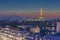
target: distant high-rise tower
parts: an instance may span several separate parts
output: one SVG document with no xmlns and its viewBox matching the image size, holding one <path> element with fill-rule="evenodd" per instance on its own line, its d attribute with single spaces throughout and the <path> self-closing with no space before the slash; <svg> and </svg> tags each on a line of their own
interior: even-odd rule
<svg viewBox="0 0 60 40">
<path fill-rule="evenodd" d="M 40 14 L 39 18 L 42 22 L 43 19 L 43 16 L 42 7 L 40 10 Z"/>
</svg>

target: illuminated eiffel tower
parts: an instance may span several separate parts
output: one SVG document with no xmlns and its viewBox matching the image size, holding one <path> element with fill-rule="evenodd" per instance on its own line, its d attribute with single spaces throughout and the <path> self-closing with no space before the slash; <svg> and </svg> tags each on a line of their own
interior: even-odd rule
<svg viewBox="0 0 60 40">
<path fill-rule="evenodd" d="M 39 18 L 42 22 L 44 19 L 43 18 L 43 14 L 42 9 L 41 7 L 40 12 Z"/>
</svg>

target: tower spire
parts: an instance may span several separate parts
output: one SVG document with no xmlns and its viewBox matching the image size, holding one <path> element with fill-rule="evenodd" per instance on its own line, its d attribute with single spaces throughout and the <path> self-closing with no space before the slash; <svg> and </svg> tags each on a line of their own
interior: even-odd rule
<svg viewBox="0 0 60 40">
<path fill-rule="evenodd" d="M 42 7 L 40 10 L 40 14 L 39 19 L 42 20 L 43 20 L 43 18 Z"/>
</svg>

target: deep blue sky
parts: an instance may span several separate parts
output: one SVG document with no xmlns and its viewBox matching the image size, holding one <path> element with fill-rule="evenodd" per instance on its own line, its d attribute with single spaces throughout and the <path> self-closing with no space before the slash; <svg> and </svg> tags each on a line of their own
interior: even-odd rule
<svg viewBox="0 0 60 40">
<path fill-rule="evenodd" d="M 6 9 L 11 10 L 36 10 L 40 9 L 40 0 L 0 0 L 0 10 L 8 10 Z"/>
<path fill-rule="evenodd" d="M 39 10 L 41 6 L 44 10 L 45 9 L 47 8 L 48 10 L 55 9 L 53 10 L 57 9 L 58 10 L 59 9 L 60 11 L 60 0 L 0 0 L 0 10 Z"/>
<path fill-rule="evenodd" d="M 24 11 L 29 12 L 27 11 L 32 12 L 39 12 L 40 8 L 43 8 L 44 11 L 48 10 L 49 11 L 60 11 L 60 0 L 0 0 L 0 14 L 5 14 L 6 11 L 7 14 L 10 10 L 10 12 L 16 12 L 14 14 L 18 12 L 20 13 L 21 12 L 26 12 Z M 3 11 L 4 13 L 2 13 Z"/>
</svg>

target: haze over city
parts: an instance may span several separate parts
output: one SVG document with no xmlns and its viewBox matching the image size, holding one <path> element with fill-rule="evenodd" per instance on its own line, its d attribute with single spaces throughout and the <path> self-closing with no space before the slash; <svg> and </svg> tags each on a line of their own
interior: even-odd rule
<svg viewBox="0 0 60 40">
<path fill-rule="evenodd" d="M 40 8 L 44 9 L 43 10 L 43 13 L 44 17 L 60 17 L 60 7 L 59 9 L 60 5 L 60 0 L 0 0 L 0 16 L 27 16 L 38 17 L 39 16 Z"/>
</svg>

